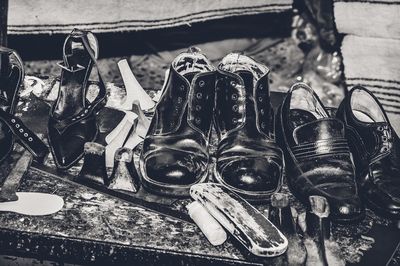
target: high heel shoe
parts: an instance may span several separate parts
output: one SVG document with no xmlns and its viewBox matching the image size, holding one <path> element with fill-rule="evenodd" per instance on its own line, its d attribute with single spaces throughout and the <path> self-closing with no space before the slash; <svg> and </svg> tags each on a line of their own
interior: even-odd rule
<svg viewBox="0 0 400 266">
<path fill-rule="evenodd" d="M 63 52 L 63 62 L 58 64 L 62 69 L 61 73 L 59 93 L 56 101 L 51 109 L 48 125 L 49 142 L 55 163 L 58 169 L 68 169 L 78 161 L 84 155 L 84 144 L 95 140 L 98 133 L 98 127 L 96 123 L 96 112 L 105 105 L 106 89 L 103 81 L 97 68 L 97 73 L 99 80 L 99 91 L 97 96 L 91 103 L 87 100 L 86 96 L 88 88 L 88 80 L 93 70 L 93 66 L 97 66 L 98 46 L 97 40 L 92 33 L 74 29 L 67 37 L 64 43 Z"/>
<path fill-rule="evenodd" d="M 33 159 L 40 163 L 47 154 L 48 150 L 45 144 L 31 131 L 24 125 L 20 119 L 14 116 L 15 110 L 19 99 L 18 92 L 24 78 L 24 69 L 22 61 L 19 56 L 14 50 L 4 47 L 0 47 L 0 162 L 7 158 L 13 149 L 16 140 L 33 155 Z"/>
</svg>

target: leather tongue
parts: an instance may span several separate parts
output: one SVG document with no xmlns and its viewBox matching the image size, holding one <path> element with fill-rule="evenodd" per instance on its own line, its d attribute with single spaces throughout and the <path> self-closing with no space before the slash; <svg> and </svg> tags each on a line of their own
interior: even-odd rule
<svg viewBox="0 0 400 266">
<path fill-rule="evenodd" d="M 247 71 L 244 71 L 243 70 L 235 72 L 243 79 L 245 88 L 248 88 L 252 90 L 249 92 L 252 92 L 253 86 L 253 76 L 251 72 Z"/>
<path fill-rule="evenodd" d="M 344 132 L 344 127 L 343 123 L 339 120 L 331 118 L 321 119 L 313 121 L 298 127 L 294 129 L 293 135 L 295 142 L 298 144 L 314 142 L 319 140 L 323 140 L 339 138 L 343 138 L 345 133 Z"/>
</svg>

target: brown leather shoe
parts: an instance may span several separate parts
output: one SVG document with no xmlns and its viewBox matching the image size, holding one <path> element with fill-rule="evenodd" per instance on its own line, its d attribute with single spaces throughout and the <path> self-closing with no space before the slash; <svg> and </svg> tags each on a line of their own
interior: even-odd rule
<svg viewBox="0 0 400 266">
<path fill-rule="evenodd" d="M 249 57 L 235 53 L 231 53 L 224 58 L 219 65 L 216 86 L 215 124 L 219 139 L 216 165 L 214 173 L 217 181 L 249 200 L 269 200 L 271 194 L 278 191 L 281 187 L 283 170 L 283 155 L 281 150 L 275 142 L 274 131 L 274 114 L 270 102 L 268 79 L 268 68 Z"/>
<path fill-rule="evenodd" d="M 159 194 L 175 196 L 188 196 L 191 185 L 205 181 L 208 175 L 209 154 L 208 150 L 214 102 L 215 82 L 215 71 L 209 60 L 195 48 L 191 48 L 188 52 L 182 53 L 175 58 L 171 65 L 168 78 L 160 100 L 157 105 L 149 130 L 144 142 L 140 158 L 140 171 L 143 185 L 146 189 Z"/>
</svg>

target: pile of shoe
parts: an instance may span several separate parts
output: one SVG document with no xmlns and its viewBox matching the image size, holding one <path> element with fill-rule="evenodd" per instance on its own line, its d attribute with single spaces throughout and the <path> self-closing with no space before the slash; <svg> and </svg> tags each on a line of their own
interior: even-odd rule
<svg viewBox="0 0 400 266">
<path fill-rule="evenodd" d="M 294 196 L 309 208 L 309 196 L 321 196 L 326 198 L 330 206 L 332 220 L 339 222 L 349 222 L 361 220 L 365 213 L 364 204 L 388 218 L 400 218 L 400 142 L 377 98 L 365 88 L 357 86 L 346 96 L 335 115 L 330 114 L 310 87 L 303 83 L 297 83 L 292 86 L 275 115 L 271 102 L 268 76 L 269 68 L 245 55 L 234 53 L 226 55 L 216 68 L 198 48 L 191 48 L 186 52 L 179 54 L 171 64 L 159 101 L 155 107 L 152 121 L 141 134 L 144 139 L 139 162 L 140 181 L 148 192 L 169 196 L 188 196 L 192 185 L 209 181 L 214 181 L 249 201 L 269 201 L 272 194 L 280 191 L 285 174 L 287 183 Z M 63 62 L 58 65 L 62 68 L 58 98 L 51 108 L 48 126 L 48 137 L 51 151 L 57 168 L 63 170 L 68 169 L 83 157 L 85 144 L 96 140 L 98 133 L 96 114 L 104 105 L 106 100 L 106 88 L 97 68 L 95 73 L 98 77 L 98 93 L 91 101 L 87 100 L 89 81 L 98 57 L 98 42 L 92 33 L 75 30 L 66 38 L 63 48 Z M 15 138 L 41 160 L 47 153 L 47 147 L 14 116 L 18 90 L 23 76 L 22 64 L 10 64 L 9 56 L 15 53 L 3 47 L 0 51 L 0 147 L 0 160 L 4 160 L 10 152 Z M 125 166 L 117 170 L 129 172 L 135 169 L 131 146 L 128 152 L 113 152 Z M 218 139 L 215 156 L 210 154 L 210 145 L 214 128 Z M 140 117 L 145 117 L 140 110 L 136 110 Z M 93 171 L 105 171 L 100 166 Z"/>
<path fill-rule="evenodd" d="M 309 196 L 316 195 L 326 197 L 330 205 L 332 220 L 339 222 L 359 221 L 365 214 L 364 203 L 386 217 L 400 217 L 400 145 L 398 137 L 392 128 L 380 103 L 369 91 L 361 87 L 355 87 L 342 102 L 335 116 L 330 115 L 314 91 L 305 83 L 297 83 L 292 86 L 275 116 L 270 101 L 267 67 L 244 55 L 234 53 L 226 55 L 216 69 L 205 56 L 194 48 L 181 54 L 172 62 L 169 76 L 158 104 L 140 156 L 140 173 L 144 187 L 155 193 L 173 196 L 187 195 L 192 185 L 212 179 L 249 200 L 256 201 L 269 200 L 271 195 L 280 190 L 285 172 L 288 185 L 292 193 L 308 207 Z M 214 164 L 209 153 L 211 126 L 214 126 L 218 136 L 218 145 Z"/>
</svg>

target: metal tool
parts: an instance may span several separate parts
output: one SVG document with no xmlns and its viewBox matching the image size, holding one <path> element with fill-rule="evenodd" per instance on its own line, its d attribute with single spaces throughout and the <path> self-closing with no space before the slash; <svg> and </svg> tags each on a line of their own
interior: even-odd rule
<svg viewBox="0 0 400 266">
<path fill-rule="evenodd" d="M 115 161 L 113 171 L 111 175 L 110 180 L 108 187 L 115 190 L 125 190 L 133 193 L 137 193 L 140 186 L 140 182 L 139 177 L 134 167 L 133 160 L 133 153 L 131 149 L 126 148 L 122 147 L 117 150 L 115 154 Z"/>
<path fill-rule="evenodd" d="M 18 201 L 18 195 L 17 197 L 16 192 L 20 184 L 21 179 L 27 171 L 32 162 L 33 157 L 29 151 L 25 150 L 24 152 L 13 168 L 4 182 L 2 188 L 0 192 L 0 202 L 14 201 Z"/>
<path fill-rule="evenodd" d="M 93 142 L 87 142 L 84 146 L 84 163 L 80 172 L 77 178 L 89 180 L 103 185 L 108 183 L 108 179 L 106 167 L 105 162 L 105 148 L 103 145 Z"/>
<path fill-rule="evenodd" d="M 288 248 L 285 254 L 288 265 L 304 265 L 306 261 L 307 256 L 307 252 L 303 242 L 299 236 L 297 232 L 296 223 L 293 217 L 291 209 L 289 202 L 289 198 L 288 194 L 280 193 L 274 193 L 271 197 L 271 206 L 268 213 L 268 219 L 278 227 L 288 240 Z"/>
</svg>

